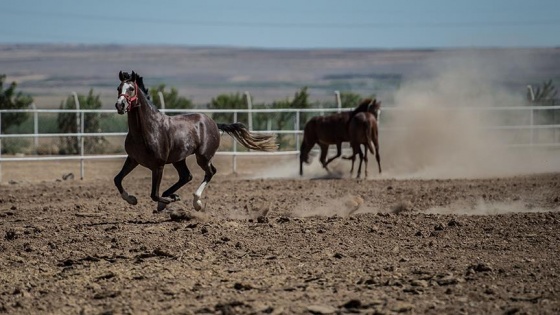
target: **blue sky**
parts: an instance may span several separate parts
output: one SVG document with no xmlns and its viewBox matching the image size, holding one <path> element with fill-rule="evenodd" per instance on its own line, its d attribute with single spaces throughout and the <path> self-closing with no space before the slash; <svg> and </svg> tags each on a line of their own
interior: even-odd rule
<svg viewBox="0 0 560 315">
<path fill-rule="evenodd" d="M 171 0 L 89 1 L 67 0 L 48 1 L 38 0 L 3 1 L 0 10 L 0 44 L 17 43 L 125 44 L 154 44 L 275 48 L 381 48 L 386 49 L 415 48 L 482 47 L 560 47 L 560 0 L 473 0 L 465 1 L 443 0 L 410 1 L 398 0 L 323 0 L 282 0 L 278 1 L 248 0 L 207 0 L 193 1 Z"/>
</svg>

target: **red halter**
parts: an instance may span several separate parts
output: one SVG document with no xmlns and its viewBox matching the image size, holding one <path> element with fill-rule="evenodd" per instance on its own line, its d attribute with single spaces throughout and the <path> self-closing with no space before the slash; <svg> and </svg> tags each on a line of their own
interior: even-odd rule
<svg viewBox="0 0 560 315">
<path fill-rule="evenodd" d="M 127 108 L 127 112 L 129 112 L 134 108 L 139 106 L 138 101 L 137 92 L 138 94 L 138 87 L 136 82 L 134 82 L 135 88 L 134 92 L 135 92 L 134 96 L 129 96 L 129 95 L 125 93 L 122 93 L 118 96 L 124 96 L 125 100 L 126 100 L 128 105 Z"/>
</svg>

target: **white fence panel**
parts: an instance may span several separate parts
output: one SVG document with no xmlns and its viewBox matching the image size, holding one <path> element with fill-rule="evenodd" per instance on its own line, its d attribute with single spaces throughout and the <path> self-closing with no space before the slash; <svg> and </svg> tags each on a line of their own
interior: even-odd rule
<svg viewBox="0 0 560 315">
<path fill-rule="evenodd" d="M 127 132 L 84 132 L 84 115 L 89 113 L 118 115 L 115 110 L 105 109 L 96 110 L 86 109 L 32 109 L 8 110 L 0 110 L 0 118 L 7 113 L 31 113 L 33 117 L 33 133 L 19 134 L 0 134 L 0 183 L 2 174 L 1 169 L 1 162 L 51 161 L 56 160 L 80 160 L 81 178 L 84 174 L 84 161 L 100 159 L 120 159 L 125 158 L 126 154 L 85 154 L 84 147 L 84 139 L 88 137 L 124 137 Z M 536 121 L 535 117 L 540 113 L 551 110 L 558 111 L 554 117 L 560 118 L 560 106 L 520 106 L 522 107 L 462 108 L 441 108 L 442 111 L 469 111 L 478 112 L 482 115 L 492 112 L 499 112 L 508 111 L 518 113 L 524 122 L 520 123 L 504 125 L 491 125 L 482 127 L 491 130 L 510 132 L 525 130 L 530 133 L 529 141 L 507 144 L 516 147 L 543 147 L 560 148 L 560 119 L 555 120 L 551 123 L 543 123 Z M 214 110 L 207 109 L 185 110 L 163 109 L 163 112 L 173 114 L 196 112 L 200 113 L 215 114 L 232 113 L 235 121 L 238 114 L 246 114 L 249 118 L 249 126 L 254 127 L 253 121 L 255 114 L 264 113 L 271 113 L 275 114 L 290 113 L 294 114 L 294 123 L 281 130 L 270 130 L 270 123 L 267 128 L 253 131 L 274 133 L 281 135 L 294 135 L 294 146 L 289 148 L 285 147 L 277 152 L 267 153 L 251 151 L 245 152 L 238 152 L 235 140 L 231 151 L 218 151 L 216 155 L 223 155 L 232 156 L 232 172 L 236 171 L 236 156 L 292 155 L 297 156 L 299 153 L 298 148 L 303 125 L 302 114 L 328 114 L 341 111 L 340 107 L 336 108 L 286 109 L 256 109 L 252 108 L 246 109 Z M 77 137 L 80 149 L 78 155 L 60 155 L 42 156 L 38 155 L 18 156 L 8 156 L 2 155 L 2 143 L 4 139 L 17 138 L 32 138 L 36 147 L 39 139 L 44 137 Z M 76 115 L 78 130 L 72 133 L 41 133 L 38 116 L 42 114 L 58 114 L 61 113 L 72 113 Z M 399 131 L 399 127 L 390 126 L 391 116 L 398 115 L 404 111 L 410 112 L 412 110 L 393 107 L 382 108 L 382 115 L 380 119 L 380 131 L 384 134 Z M 537 141 L 535 134 L 541 130 L 551 130 L 554 134 L 551 141 Z"/>
</svg>

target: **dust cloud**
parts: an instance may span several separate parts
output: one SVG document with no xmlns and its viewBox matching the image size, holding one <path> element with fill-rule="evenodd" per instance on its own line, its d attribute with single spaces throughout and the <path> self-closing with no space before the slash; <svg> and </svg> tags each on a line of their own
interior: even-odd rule
<svg viewBox="0 0 560 315">
<path fill-rule="evenodd" d="M 544 132 L 538 129 L 533 136 L 529 129 L 502 129 L 494 127 L 530 125 L 530 111 L 508 110 L 495 110 L 506 107 L 527 106 L 525 100 L 526 90 L 522 83 L 534 78 L 534 69 L 538 68 L 538 61 L 532 60 L 531 56 L 485 55 L 481 57 L 479 51 L 467 52 L 457 52 L 454 56 L 426 61 L 419 67 L 418 74 L 408 78 L 394 95 L 392 105 L 382 99 L 382 108 L 380 120 L 380 149 L 383 174 L 378 175 L 374 157 L 370 156 L 368 165 L 369 171 L 368 179 L 394 178 L 399 179 L 429 179 L 484 178 L 500 176 L 509 176 L 560 171 L 560 151 L 538 146 L 526 147 L 533 139 L 537 142 Z M 338 159 L 329 164 L 331 173 L 327 174 L 318 161 L 317 145 L 310 158 L 311 164 L 304 164 L 304 179 L 315 178 L 349 178 L 351 161 Z M 299 178 L 299 159 L 295 157 L 283 161 L 253 176 L 257 178 Z M 558 142 L 560 130 L 549 131 L 545 143 Z M 345 143 L 343 155 L 351 153 Z M 335 153 L 333 145 L 329 157 Z"/>
<path fill-rule="evenodd" d="M 318 152 L 313 151 L 310 153 L 309 164 L 305 163 L 303 165 L 303 176 L 300 176 L 299 171 L 299 156 L 292 156 L 280 159 L 274 159 L 273 166 L 265 168 L 247 175 L 246 177 L 251 179 L 270 178 L 279 178 L 302 179 L 308 180 L 311 179 L 333 179 L 349 177 L 350 173 L 350 162 L 341 158 L 335 160 L 328 165 L 330 173 L 329 173 L 324 169 L 319 161 Z M 335 152 L 329 152 L 329 156 L 333 156 Z M 343 157 L 349 153 L 343 152 Z M 314 149 L 318 149 L 317 145 Z M 357 168 L 357 161 L 356 163 L 356 170 Z"/>
<path fill-rule="evenodd" d="M 374 157 L 369 157 L 369 179 L 459 179 L 500 177 L 560 171 L 560 151 L 552 148 L 520 146 L 515 144 L 528 144 L 532 141 L 538 142 L 543 135 L 536 131 L 533 135 L 529 129 L 515 130 L 494 127 L 530 125 L 530 111 L 503 110 L 504 107 L 517 107 L 526 106 L 524 80 L 534 80 L 534 70 L 539 64 L 528 55 L 512 58 L 506 55 L 480 56 L 478 52 L 461 53 L 441 60 L 426 61 L 418 71 L 418 75 L 408 78 L 394 95 L 392 104 L 383 101 L 381 116 L 380 146 L 383 175 L 378 175 Z M 360 213 L 392 212 L 391 208 L 371 208 L 361 205 L 356 209 L 351 205 L 356 196 L 349 195 L 327 200 L 319 204 L 304 200 L 293 209 L 295 216 L 334 215 L 344 216 Z M 551 211 L 534 208 L 522 201 L 510 203 L 493 203 L 482 200 L 471 204 L 453 204 L 449 206 L 430 208 L 426 213 L 481 215 L 492 215 L 516 212 Z M 304 164 L 304 180 L 323 178 L 350 178 L 350 161 L 339 159 L 329 165 L 330 175 L 322 168 L 316 155 L 310 158 L 311 164 Z M 286 178 L 300 178 L 298 157 L 277 164 L 256 176 Z M 544 142 L 557 142 L 560 132 L 556 131 L 548 134 Z"/>
<path fill-rule="evenodd" d="M 532 60 L 528 57 L 523 60 L 511 60 L 506 64 L 492 60 L 479 58 L 476 53 L 457 55 L 450 59 L 428 62 L 425 66 L 424 73 L 432 73 L 429 77 L 421 78 L 417 77 L 404 84 L 395 95 L 395 107 L 387 110 L 385 116 L 382 110 L 381 121 L 380 142 L 383 168 L 386 172 L 384 176 L 396 178 L 473 178 L 516 175 L 560 170 L 560 156 L 557 152 L 540 149 L 523 147 L 515 148 L 510 145 L 517 143 L 529 143 L 529 130 L 520 131 L 488 129 L 487 126 L 523 125 L 528 123 L 529 111 L 496 111 L 498 107 L 524 106 L 524 91 L 510 92 L 504 85 L 512 70 L 521 71 L 530 66 Z M 511 63 L 520 65 L 515 68 Z"/>
<path fill-rule="evenodd" d="M 510 202 L 489 202 L 481 199 L 474 205 L 470 205 L 457 203 L 446 207 L 434 207 L 429 209 L 424 213 L 435 214 L 447 214 L 470 215 L 497 215 L 511 213 L 543 212 L 560 211 L 560 208 L 556 209 L 544 209 L 533 206 L 522 201 Z"/>
<path fill-rule="evenodd" d="M 345 217 L 356 214 L 375 213 L 390 213 L 411 212 L 419 212 L 410 209 L 414 205 L 404 206 L 405 209 L 401 211 L 397 209 L 403 207 L 400 203 L 395 205 L 390 209 L 385 209 L 378 207 L 366 206 L 362 197 L 349 194 L 338 198 L 327 199 L 320 203 L 314 202 L 301 202 L 293 209 L 292 214 L 299 217 L 322 216 L 334 216 Z M 499 215 L 511 213 L 520 213 L 555 212 L 560 211 L 560 207 L 553 209 L 547 209 L 536 207 L 528 203 L 522 201 L 508 202 L 492 202 L 481 199 L 474 203 L 464 201 L 457 202 L 447 206 L 437 206 L 420 212 L 428 214 L 435 214 L 476 215 Z"/>
<path fill-rule="evenodd" d="M 292 215 L 300 217 L 321 216 L 335 216 L 345 217 L 357 213 L 375 213 L 379 211 L 375 209 L 367 209 L 364 205 L 364 198 L 352 194 L 348 194 L 339 198 L 329 198 L 325 199 L 320 202 L 309 202 L 307 201 L 299 203 L 292 211 Z"/>
</svg>

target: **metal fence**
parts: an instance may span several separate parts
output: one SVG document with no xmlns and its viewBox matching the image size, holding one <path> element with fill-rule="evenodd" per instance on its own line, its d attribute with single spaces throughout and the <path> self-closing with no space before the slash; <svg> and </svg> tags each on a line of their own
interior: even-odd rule
<svg viewBox="0 0 560 315">
<path fill-rule="evenodd" d="M 124 159 L 126 154 L 87 154 L 84 149 L 84 139 L 88 137 L 125 137 L 127 132 L 84 132 L 85 115 L 89 113 L 109 115 L 117 115 L 115 110 L 102 109 L 98 110 L 84 109 L 33 109 L 0 110 L 0 128 L 2 115 L 8 113 L 30 113 L 33 118 L 33 133 L 5 134 L 0 134 L 0 183 L 2 179 L 1 162 L 14 162 L 75 160 L 80 161 L 80 178 L 84 178 L 84 160 L 112 159 Z M 303 127 L 307 117 L 341 111 L 341 108 L 281 109 L 249 109 L 212 110 L 208 109 L 185 110 L 163 109 L 166 114 L 174 114 L 194 112 L 205 113 L 213 115 L 228 113 L 233 115 L 233 121 L 237 121 L 239 114 L 246 115 L 249 127 L 255 131 L 266 132 L 293 137 L 290 141 L 277 152 L 239 151 L 234 140 L 230 149 L 217 151 L 217 155 L 226 155 L 232 157 L 232 171 L 236 173 L 237 163 L 236 156 L 283 155 L 290 155 L 297 156 Z M 518 106 L 514 107 L 505 107 L 441 108 L 442 111 L 466 111 L 477 112 L 485 116 L 494 113 L 501 114 L 506 111 L 514 114 L 518 119 L 508 124 L 483 126 L 485 129 L 505 132 L 522 131 L 528 134 L 521 141 L 505 143 L 505 145 L 516 147 L 543 147 L 560 148 L 560 118 L 560 106 Z M 77 137 L 79 145 L 79 154 L 71 155 L 44 155 L 30 154 L 24 156 L 2 155 L 2 142 L 12 138 L 24 138 L 33 139 L 33 144 L 36 148 L 40 138 Z M 70 112 L 75 115 L 78 128 L 74 133 L 48 133 L 40 132 L 40 123 L 39 115 L 50 115 Z M 405 111 L 410 113 L 411 109 L 406 109 L 395 107 L 385 107 L 379 120 L 380 128 L 384 138 L 389 134 L 406 128 L 406 126 L 400 126 L 390 123 Z M 263 128 L 254 129 L 253 116 L 260 114 L 276 115 L 290 113 L 294 119 L 291 124 L 280 129 L 272 129 L 270 122 Z M 553 120 L 541 118 L 553 116 L 544 112 L 555 111 Z M 552 136 L 543 137 L 537 136 L 544 131 L 549 132 Z"/>
</svg>

